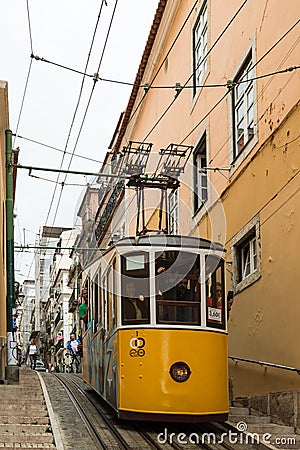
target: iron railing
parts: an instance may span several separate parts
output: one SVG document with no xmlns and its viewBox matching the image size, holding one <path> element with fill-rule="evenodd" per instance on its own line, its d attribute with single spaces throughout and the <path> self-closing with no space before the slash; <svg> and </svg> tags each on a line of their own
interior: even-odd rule
<svg viewBox="0 0 300 450">
<path fill-rule="evenodd" d="M 77 295 L 75 298 L 75 293 L 77 293 L 77 290 L 74 289 L 70 297 L 69 302 L 69 312 L 73 312 L 75 311 L 78 304 L 78 300 Z"/>
<path fill-rule="evenodd" d="M 298 375 L 300 375 L 300 368 L 298 368 L 282 365 L 277 364 L 273 363 L 245 358 L 238 357 L 232 356 L 228 356 L 228 358 L 234 361 L 241 361 L 259 365 L 263 367 L 271 367 L 285 370 L 297 372 Z"/>
<path fill-rule="evenodd" d="M 98 239 L 100 238 L 105 227 L 116 205 L 124 186 L 125 182 L 124 180 L 120 180 L 115 186 L 111 196 L 110 197 L 102 215 L 95 231 L 96 238 Z"/>
</svg>

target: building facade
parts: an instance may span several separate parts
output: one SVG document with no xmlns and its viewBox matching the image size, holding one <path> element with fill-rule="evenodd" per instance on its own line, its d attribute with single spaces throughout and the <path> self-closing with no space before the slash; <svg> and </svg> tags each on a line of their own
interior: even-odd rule
<svg viewBox="0 0 300 450">
<path fill-rule="evenodd" d="M 151 145 L 151 154 L 145 171 L 151 174 L 160 173 L 160 150 L 174 148 L 184 153 L 185 164 L 176 198 L 169 196 L 170 230 L 175 233 L 196 236 L 220 242 L 226 246 L 227 278 L 227 291 L 235 295 L 229 321 L 229 354 L 233 357 L 253 360 L 257 363 L 231 359 L 228 363 L 234 396 L 250 395 L 273 391 L 300 389 L 300 379 L 296 372 L 259 365 L 261 361 L 298 368 L 300 359 L 298 342 L 300 305 L 297 301 L 296 281 L 297 277 L 296 249 L 299 242 L 299 130 L 299 98 L 300 90 L 298 61 L 300 52 L 298 43 L 299 25 L 295 19 L 298 15 L 298 1 L 292 0 L 287 8 L 278 0 L 268 2 L 205 0 L 178 0 L 172 1 L 160 0 L 128 104 L 115 133 L 108 158 L 116 163 L 110 166 L 110 172 L 127 174 L 125 168 L 119 172 L 128 142 L 136 142 L 141 151 L 146 145 Z M 126 189 L 121 177 L 106 189 L 96 217 L 96 236 L 100 247 L 107 245 L 114 233 L 125 227 L 125 234 L 135 234 L 136 200 L 134 190 Z M 145 205 L 147 223 L 154 221 L 159 199 L 148 194 Z"/>
</svg>

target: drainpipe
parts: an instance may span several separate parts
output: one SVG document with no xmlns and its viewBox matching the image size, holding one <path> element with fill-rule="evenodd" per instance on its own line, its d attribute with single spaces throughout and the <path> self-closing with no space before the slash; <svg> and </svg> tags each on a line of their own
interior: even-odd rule
<svg viewBox="0 0 300 450">
<path fill-rule="evenodd" d="M 19 373 L 17 363 L 17 359 L 16 351 L 13 351 L 17 344 L 15 336 L 15 315 L 16 311 L 15 306 L 14 277 L 14 211 L 13 188 L 13 166 L 12 137 L 12 133 L 9 129 L 5 131 L 6 137 L 6 243 L 7 287 L 6 315 L 7 319 L 7 357 L 6 378 L 9 383 L 18 382 L 19 378 Z"/>
</svg>

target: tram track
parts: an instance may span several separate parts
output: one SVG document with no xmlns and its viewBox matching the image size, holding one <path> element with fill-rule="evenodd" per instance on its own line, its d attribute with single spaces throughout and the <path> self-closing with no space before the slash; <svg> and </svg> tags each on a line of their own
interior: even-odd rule
<svg viewBox="0 0 300 450">
<path fill-rule="evenodd" d="M 54 375 L 62 383 L 86 427 L 87 431 L 95 444 L 94 449 L 116 450 L 120 449 L 133 450 L 193 450 L 197 448 L 208 450 L 245 450 L 264 449 L 269 448 L 261 444 L 238 442 L 231 443 L 229 436 L 237 430 L 225 423 L 173 423 L 126 421 L 118 419 L 110 406 L 94 391 L 90 389 L 88 385 L 83 385 L 81 379 L 78 375 L 64 374 Z"/>
<path fill-rule="evenodd" d="M 121 449 L 130 450 L 160 450 L 164 447 L 164 450 L 169 450 L 174 447 L 167 445 L 162 446 L 157 443 L 153 439 L 137 430 L 131 423 L 118 420 L 108 408 L 106 404 L 103 406 L 100 401 L 95 399 L 94 392 L 89 393 L 83 388 L 76 375 L 55 375 L 64 386 L 68 393 L 76 409 L 79 413 L 92 439 L 97 446 L 96 449 L 115 450 Z"/>
<path fill-rule="evenodd" d="M 74 381 L 70 375 L 58 375 L 54 375 L 65 388 L 75 408 L 82 420 L 90 436 L 95 444 L 95 449 L 108 450 L 130 449 L 118 434 L 116 434 L 114 430 L 103 415 L 99 416 L 97 422 L 94 417 L 95 415 L 93 408 L 97 411 L 97 409 L 81 387 L 76 383 Z M 99 428 L 101 429 L 101 433 L 99 432 Z M 107 435 L 111 433 L 111 437 Z"/>
</svg>

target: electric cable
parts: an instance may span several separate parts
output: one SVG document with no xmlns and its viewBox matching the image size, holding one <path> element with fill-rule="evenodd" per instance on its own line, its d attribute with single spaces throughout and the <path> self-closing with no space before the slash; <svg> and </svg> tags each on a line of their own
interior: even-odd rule
<svg viewBox="0 0 300 450">
<path fill-rule="evenodd" d="M 83 127 L 89 108 L 97 81 L 97 76 L 95 76 L 93 85 L 85 111 L 77 137 L 73 150 L 74 154 L 83 128 Z M 100 59 L 97 72 L 98 73 L 100 69 L 107 44 L 112 25 L 115 16 L 116 8 L 119 0 L 116 0 L 112 14 L 105 41 L 103 50 Z M 64 185 L 62 184 L 58 199 L 56 208 L 53 220 L 52 225 L 53 227 L 57 216 L 60 204 L 62 197 Z M 69 162 L 67 170 L 69 170 L 73 159 L 73 154 L 72 154 Z M 65 184 L 67 177 L 67 173 L 64 178 L 64 182 Z M 56 184 L 55 188 L 58 186 Z"/>
<path fill-rule="evenodd" d="M 150 83 L 138 84 L 119 80 L 115 80 L 101 77 L 96 73 L 92 75 L 87 73 L 83 72 L 55 63 L 46 60 L 42 58 L 35 57 L 35 58 L 55 65 L 63 68 L 83 75 L 86 77 L 91 77 L 97 81 L 102 81 L 110 83 L 119 84 L 134 87 L 141 88 L 145 90 L 145 94 L 150 90 L 160 89 L 169 90 L 173 90 L 180 89 L 180 90 L 200 88 L 203 89 L 210 88 L 216 88 L 227 87 L 229 83 L 223 83 L 192 85 L 177 86 L 176 85 L 152 85 L 153 81 Z M 280 74 L 290 71 L 296 70 L 300 68 L 300 66 L 290 66 L 288 68 L 273 72 L 254 77 L 248 78 L 245 80 L 240 80 L 236 82 L 232 82 L 233 87 L 234 86 L 251 81 L 263 78 L 269 77 L 273 75 Z M 129 123 L 132 118 L 127 122 Z M 251 68 L 249 71 L 253 69 Z"/>
<path fill-rule="evenodd" d="M 292 53 L 292 52 L 300 42 L 300 37 L 296 39 L 296 40 L 292 45 L 288 52 L 286 53 L 280 63 L 278 64 L 277 69 L 279 69 L 284 64 L 287 59 Z M 267 85 L 263 86 L 260 92 L 256 97 L 254 101 L 254 105 L 257 105 L 259 100 L 263 95 L 263 94 L 269 86 L 273 79 L 271 79 L 265 84 Z M 226 139 L 222 145 L 219 149 L 214 155 L 214 156 L 209 162 L 210 165 L 216 158 L 223 148 L 229 141 L 232 137 L 232 132 Z M 286 84 L 282 86 L 281 91 L 273 98 L 271 103 L 272 103 L 276 100 L 278 96 L 285 88 L 291 77 L 290 77 Z M 266 111 L 268 111 L 268 107 L 261 115 L 257 120 L 257 124 L 262 120 L 264 116 Z M 222 163 L 227 161 L 227 159 L 220 162 Z"/>
<path fill-rule="evenodd" d="M 64 153 L 62 158 L 60 167 L 62 167 L 66 152 L 70 137 L 71 133 L 77 113 L 82 94 L 85 79 L 84 75 L 81 85 L 78 99 L 77 103 L 69 131 L 67 139 L 65 146 Z M 106 0 L 101 0 L 101 4 L 94 29 L 89 51 L 85 67 L 85 72 L 88 66 L 92 50 L 94 44 L 95 38 L 99 23 L 100 18 L 102 11 L 103 5 L 106 4 L 107 6 Z M 56 183 L 54 190 L 50 203 L 45 223 L 47 223 L 51 211 L 55 196 L 57 187 Z M 35 255 L 30 267 L 29 272 L 30 273 L 33 262 L 35 259 Z M 33 49 L 31 46 L 31 54 L 33 54 Z M 57 183 L 59 180 L 59 173 L 57 177 Z M 75 154 L 75 148 L 73 152 Z M 32 58 L 31 61 L 32 63 Z"/>
<path fill-rule="evenodd" d="M 196 0 L 189 12 L 176 36 L 173 41 L 169 49 L 158 68 L 150 83 L 150 87 L 151 86 L 157 77 L 160 71 L 171 52 L 181 34 L 189 20 L 195 8 L 198 3 L 198 0 Z M 147 94 L 147 90 L 143 96 L 134 110 L 131 114 L 128 120 L 127 125 L 129 124 L 135 115 L 145 98 Z"/>
<path fill-rule="evenodd" d="M 19 127 L 20 122 L 23 110 L 24 103 L 27 91 L 29 80 L 31 72 L 32 64 L 32 60 L 29 65 L 29 67 L 26 79 L 24 90 L 22 98 L 21 105 L 17 122 L 16 128 L 16 132 L 13 143 L 13 146 L 15 146 L 16 138 L 17 138 L 17 134 Z"/>
<path fill-rule="evenodd" d="M 101 163 L 103 162 L 95 159 L 75 153 L 66 151 L 57 147 L 52 146 L 30 138 L 25 137 L 20 135 L 16 135 L 16 137 L 41 146 L 46 148 L 70 155 L 72 155 L 79 158 L 89 161 L 97 163 L 99 165 L 103 164 Z"/>
<path fill-rule="evenodd" d="M 183 85 L 183 89 L 193 77 L 196 72 L 201 64 L 205 63 L 204 62 L 228 29 L 233 22 L 244 7 L 248 1 L 249 0 L 244 0 L 243 2 L 222 31 L 217 38 L 213 44 L 209 49 L 204 57 L 200 60 L 198 64 L 192 73 Z M 143 140 L 143 142 L 146 141 L 152 132 L 157 126 L 173 105 L 175 103 L 179 96 L 182 91 L 181 88 L 177 93 L 177 94 L 172 101 L 161 115 L 147 134 Z"/>
<path fill-rule="evenodd" d="M 32 65 L 32 61 L 31 59 L 29 66 L 28 72 L 27 75 L 23 94 L 19 114 L 17 121 L 16 130 L 16 135 L 19 128 L 19 126 L 23 110 L 24 103 L 27 91 Z M 27 17 L 29 33 L 29 37 L 30 43 L 31 53 L 33 53 L 33 44 L 32 35 L 31 24 L 29 8 L 29 0 L 26 0 L 27 12 Z M 13 143 L 13 146 L 15 146 L 16 138 L 15 136 Z"/>
<path fill-rule="evenodd" d="M 256 63 L 252 65 L 250 70 L 247 71 L 248 74 L 255 67 L 273 50 L 295 27 L 300 21 L 300 18 L 295 24 L 290 27 L 288 31 L 281 36 L 267 51 L 262 55 Z M 183 139 L 180 143 L 181 144 L 186 141 L 186 140 L 192 133 L 203 121 L 208 115 L 209 114 L 205 114 L 204 118 L 201 119 L 193 128 Z M 228 92 L 216 103 L 218 104 L 227 96 L 230 91 L 231 93 L 231 89 L 228 89 Z M 290 71 L 287 68 L 286 72 Z M 295 66 L 293 67 L 297 67 L 299 66 Z"/>
<path fill-rule="evenodd" d="M 77 102 L 71 123 L 68 134 L 65 146 L 65 151 L 67 149 L 71 134 L 81 99 L 85 80 L 85 76 L 84 74 L 82 81 Z M 95 25 L 91 43 L 89 51 L 86 62 L 85 69 L 84 71 L 86 71 L 89 63 L 92 50 L 94 44 L 95 38 L 99 23 L 104 3 L 105 4 L 105 0 L 102 0 L 100 8 Z M 49 222 L 48 221 L 56 193 L 57 185 L 56 185 L 53 192 L 45 223 Z M 60 168 L 62 168 L 65 156 L 65 153 L 64 153 L 61 161 Z M 74 153 L 76 148 L 74 146 L 73 153 Z M 59 181 L 59 174 L 56 180 Z"/>
<path fill-rule="evenodd" d="M 29 0 L 26 0 L 27 12 L 27 16 L 29 31 L 29 35 L 30 43 L 31 53 L 33 53 L 33 44 L 32 35 L 31 24 L 29 8 Z"/>
</svg>

